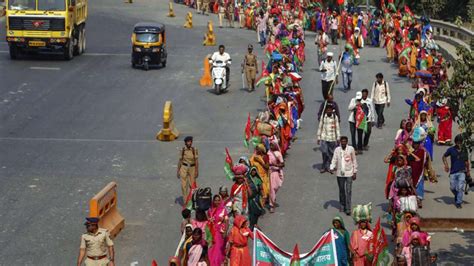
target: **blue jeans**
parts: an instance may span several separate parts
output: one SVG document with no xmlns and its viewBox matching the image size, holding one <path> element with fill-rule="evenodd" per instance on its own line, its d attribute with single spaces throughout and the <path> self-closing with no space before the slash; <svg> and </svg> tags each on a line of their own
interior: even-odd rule
<svg viewBox="0 0 474 266">
<path fill-rule="evenodd" d="M 350 72 L 342 72 L 343 86 L 345 90 L 350 90 L 351 86 L 352 78 L 352 72 L 348 73 Z"/>
<path fill-rule="evenodd" d="M 455 203 L 458 204 L 462 204 L 465 184 L 466 183 L 465 178 L 466 176 L 464 172 L 458 172 L 460 173 L 456 173 L 450 174 L 450 188 L 455 197 Z"/>
<path fill-rule="evenodd" d="M 266 44 L 266 33 L 265 31 L 261 31 L 259 32 L 260 40 L 260 45 L 263 46 Z"/>
</svg>

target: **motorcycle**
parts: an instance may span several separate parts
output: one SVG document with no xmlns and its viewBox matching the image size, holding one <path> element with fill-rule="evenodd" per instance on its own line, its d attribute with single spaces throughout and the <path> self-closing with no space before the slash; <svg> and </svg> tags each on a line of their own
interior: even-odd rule
<svg viewBox="0 0 474 266">
<path fill-rule="evenodd" d="M 229 62 L 224 62 L 220 60 L 218 60 L 212 63 L 212 74 L 213 86 L 217 95 L 219 95 L 222 91 L 226 91 L 228 89 L 228 85 L 226 79 L 227 72 L 226 70 L 226 66 L 231 63 Z"/>
</svg>

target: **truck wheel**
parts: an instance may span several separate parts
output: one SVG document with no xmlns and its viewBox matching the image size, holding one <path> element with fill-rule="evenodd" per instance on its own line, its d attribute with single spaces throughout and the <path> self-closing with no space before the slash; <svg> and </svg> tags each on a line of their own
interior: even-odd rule
<svg viewBox="0 0 474 266">
<path fill-rule="evenodd" d="M 70 39 L 69 41 L 64 48 L 64 55 L 63 55 L 65 60 L 71 60 L 73 58 L 74 54 L 74 46 L 73 39 Z"/>
<path fill-rule="evenodd" d="M 9 47 L 9 52 L 11 61 L 12 60 L 16 60 L 18 56 L 19 52 L 18 53 L 18 48 L 13 44 L 12 43 Z"/>
</svg>

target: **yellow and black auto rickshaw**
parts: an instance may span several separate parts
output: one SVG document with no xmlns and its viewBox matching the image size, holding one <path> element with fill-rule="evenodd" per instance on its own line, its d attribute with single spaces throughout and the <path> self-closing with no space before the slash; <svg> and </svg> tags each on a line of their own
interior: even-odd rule
<svg viewBox="0 0 474 266">
<path fill-rule="evenodd" d="M 146 70 L 148 70 L 150 66 L 156 66 L 160 65 L 165 68 L 166 64 L 167 56 L 166 46 L 165 27 L 163 24 L 152 22 L 143 22 L 135 24 L 133 34 L 131 39 L 132 43 L 132 57 L 131 62 L 133 68 L 138 67 L 142 67 Z"/>
</svg>

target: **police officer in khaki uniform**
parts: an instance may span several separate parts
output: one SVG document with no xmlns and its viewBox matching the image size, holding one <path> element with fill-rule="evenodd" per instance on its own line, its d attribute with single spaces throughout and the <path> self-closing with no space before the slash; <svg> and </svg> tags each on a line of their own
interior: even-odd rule
<svg viewBox="0 0 474 266">
<path fill-rule="evenodd" d="M 226 5 L 226 16 L 228 24 L 228 27 L 233 28 L 234 28 L 234 9 L 235 5 L 234 0 L 227 0 Z"/>
<path fill-rule="evenodd" d="M 248 46 L 248 54 L 245 55 L 243 64 L 242 73 L 245 73 L 246 78 L 247 82 L 247 87 L 249 91 L 251 91 L 255 90 L 255 87 L 256 75 L 258 72 L 257 60 L 257 56 L 253 53 L 253 47 L 250 43 Z"/>
<path fill-rule="evenodd" d="M 85 266 L 114 266 L 114 244 L 110 237 L 108 230 L 104 229 L 98 227 L 99 218 L 92 217 L 88 217 L 86 220 L 85 225 L 87 229 L 87 233 L 81 235 L 81 240 L 79 256 L 77 262 L 77 266 L 81 266 L 84 260 Z"/>
<path fill-rule="evenodd" d="M 200 0 L 202 1 L 201 8 L 202 14 L 205 15 L 209 16 L 209 12 L 210 4 L 210 0 Z"/>
<path fill-rule="evenodd" d="M 190 136 L 188 136 L 184 139 L 185 145 L 180 152 L 178 165 L 177 168 L 177 175 L 178 179 L 181 179 L 181 188 L 184 201 L 188 195 L 190 188 L 195 181 L 198 176 L 199 171 L 198 156 L 198 152 L 197 148 L 192 147 L 193 142 L 193 138 Z"/>
</svg>

